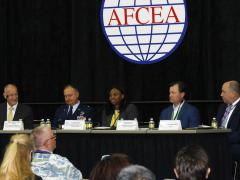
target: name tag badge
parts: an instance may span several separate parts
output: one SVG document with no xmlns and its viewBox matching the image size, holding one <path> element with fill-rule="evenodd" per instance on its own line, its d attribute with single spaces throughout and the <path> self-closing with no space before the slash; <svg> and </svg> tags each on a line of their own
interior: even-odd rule
<svg viewBox="0 0 240 180">
<path fill-rule="evenodd" d="M 62 129 L 71 130 L 86 130 L 85 120 L 65 120 L 65 122 L 63 126 L 62 125 Z"/>
<path fill-rule="evenodd" d="M 181 121 L 179 120 L 160 120 L 159 124 L 159 128 L 157 129 L 162 130 L 182 130 Z"/>
<path fill-rule="evenodd" d="M 138 125 L 138 121 L 136 120 L 119 120 L 118 119 L 117 124 L 116 130 L 137 130 L 139 129 Z"/>
<path fill-rule="evenodd" d="M 22 121 L 4 121 L 4 125 L 3 130 L 16 130 L 21 131 L 19 130 L 24 130 L 24 126 Z"/>
</svg>

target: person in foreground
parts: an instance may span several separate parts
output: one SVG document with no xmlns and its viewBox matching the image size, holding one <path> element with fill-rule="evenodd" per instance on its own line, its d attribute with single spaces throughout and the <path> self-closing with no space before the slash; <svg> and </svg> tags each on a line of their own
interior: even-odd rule
<svg viewBox="0 0 240 180">
<path fill-rule="evenodd" d="M 133 104 L 127 104 L 125 93 L 123 89 L 119 87 L 112 87 L 110 91 L 109 90 L 109 95 L 108 102 L 102 111 L 101 118 L 101 125 L 103 126 L 107 126 L 112 128 L 116 128 L 117 121 L 120 119 L 127 120 L 134 120 L 135 118 L 138 119 L 139 117 L 137 107 Z"/>
<path fill-rule="evenodd" d="M 232 157 L 233 161 L 235 165 L 240 163 L 240 85 L 238 81 L 232 80 L 233 81 L 228 81 L 223 84 L 222 87 L 221 96 L 223 100 L 224 103 L 220 105 L 220 106 L 217 113 L 217 119 L 218 123 L 221 128 L 227 128 L 231 129 L 231 132 L 229 136 L 229 141 L 231 145 Z M 237 166 L 234 167 L 235 171 L 233 172 L 233 176 L 239 176 L 239 170 L 235 170 Z"/>
<path fill-rule="evenodd" d="M 156 180 L 156 178 L 155 176 L 150 170 L 143 166 L 137 165 L 131 165 L 129 166 L 128 166 L 122 169 L 118 175 L 116 180 Z"/>
<path fill-rule="evenodd" d="M 33 115 L 32 110 L 29 106 L 19 103 L 18 98 L 19 98 L 18 94 L 18 90 L 16 85 L 12 84 L 7 84 L 4 88 L 3 96 L 6 101 L 6 102 L 0 104 L 0 126 L 2 129 L 4 122 L 4 121 L 8 120 L 9 121 L 15 121 L 21 119 L 23 120 L 25 130 L 26 129 L 32 129 L 33 127 Z"/>
<path fill-rule="evenodd" d="M 66 85 L 64 89 L 64 93 L 65 105 L 60 106 L 56 111 L 53 121 L 52 125 L 54 128 L 58 128 L 60 124 L 61 125 L 65 123 L 63 122 L 66 120 L 75 120 L 84 118 L 85 119 L 92 118 L 93 116 L 93 110 L 90 106 L 81 104 L 79 98 L 79 92 L 77 88 L 72 85 Z"/>
<path fill-rule="evenodd" d="M 59 155 L 53 153 L 53 151 L 56 147 L 56 137 L 53 133 L 53 132 L 49 127 L 45 126 L 39 126 L 33 130 L 31 134 L 36 150 L 33 152 L 32 157 L 32 163 L 31 161 L 32 170 L 36 175 L 41 176 L 43 180 L 49 178 L 64 179 L 71 179 L 78 180 L 82 179 L 82 175 L 80 171 L 66 158 Z"/>
<path fill-rule="evenodd" d="M 180 120 L 181 122 L 182 128 L 187 128 L 196 127 L 199 125 L 200 121 L 200 117 L 198 109 L 192 105 L 191 105 L 185 101 L 185 98 L 187 94 L 187 87 L 185 83 L 180 81 L 178 81 L 170 84 L 169 93 L 169 100 L 172 104 L 172 105 L 163 110 L 160 114 L 160 120 Z"/>
<path fill-rule="evenodd" d="M 18 134 L 12 136 L 8 145 L 7 146 L 6 151 L 4 155 L 4 157 L 0 167 L 0 179 L 5 180 L 33 180 L 36 178 L 35 177 L 31 169 L 30 163 L 31 159 L 31 152 L 34 148 L 33 144 L 28 134 Z"/>
<path fill-rule="evenodd" d="M 174 172 L 178 180 L 203 180 L 208 179 L 209 173 L 210 175 L 209 159 L 207 154 L 203 148 L 197 145 L 190 145 L 182 148 L 177 154 L 175 160 L 175 165 Z"/>
<path fill-rule="evenodd" d="M 121 169 L 131 164 L 128 156 L 124 154 L 120 154 L 116 153 L 117 154 L 108 155 L 102 158 L 102 160 L 95 165 L 90 174 L 89 180 L 116 180 L 116 178 Z"/>
</svg>

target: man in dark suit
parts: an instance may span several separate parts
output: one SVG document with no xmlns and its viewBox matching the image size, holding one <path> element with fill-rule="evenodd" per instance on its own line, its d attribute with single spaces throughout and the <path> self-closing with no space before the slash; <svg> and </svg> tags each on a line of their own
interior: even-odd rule
<svg viewBox="0 0 240 180">
<path fill-rule="evenodd" d="M 24 126 L 25 129 L 32 129 L 33 127 L 33 116 L 32 109 L 28 106 L 22 104 L 18 102 L 18 91 L 16 85 L 12 84 L 8 84 L 4 87 L 4 91 L 3 95 L 6 100 L 6 102 L 0 104 L 0 127 L 3 128 L 4 122 L 4 121 L 8 120 L 9 121 L 22 119 Z"/>
<path fill-rule="evenodd" d="M 65 102 L 66 104 L 59 107 L 56 111 L 53 121 L 52 125 L 54 128 L 58 128 L 60 124 L 61 125 L 65 123 L 63 122 L 66 120 L 88 119 L 93 117 L 93 109 L 89 106 L 81 104 L 79 100 L 79 92 L 77 88 L 71 85 L 67 85 L 64 89 L 64 94 Z"/>
<path fill-rule="evenodd" d="M 178 81 L 179 82 L 174 82 L 170 84 L 169 93 L 169 100 L 173 105 L 170 106 L 163 110 L 160 115 L 160 120 L 180 120 L 181 122 L 182 128 L 184 128 L 195 127 L 199 125 L 200 121 L 200 117 L 199 112 L 197 108 L 185 102 L 186 90 L 186 86 L 184 82 Z"/>
<path fill-rule="evenodd" d="M 225 128 L 230 128 L 232 131 L 229 136 L 229 140 L 232 146 L 232 150 L 233 160 L 240 162 L 240 86 L 239 82 L 235 81 L 228 81 L 223 84 L 222 87 L 221 97 L 222 97 L 224 103 L 220 105 L 217 115 L 217 120 L 220 127 Z"/>
</svg>

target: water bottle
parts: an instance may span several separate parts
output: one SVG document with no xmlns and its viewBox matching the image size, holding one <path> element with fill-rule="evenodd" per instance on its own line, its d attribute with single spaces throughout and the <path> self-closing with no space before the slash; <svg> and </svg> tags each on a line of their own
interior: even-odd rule
<svg viewBox="0 0 240 180">
<path fill-rule="evenodd" d="M 155 123 L 153 119 L 154 118 L 150 118 L 149 125 L 149 129 L 151 130 L 155 128 Z"/>
<path fill-rule="evenodd" d="M 92 129 L 93 125 L 91 118 L 89 118 L 88 121 L 88 129 Z"/>
<path fill-rule="evenodd" d="M 212 118 L 211 126 L 212 128 L 217 129 L 218 127 L 218 123 L 215 117 Z"/>
<path fill-rule="evenodd" d="M 51 128 L 51 123 L 50 119 L 47 119 L 46 124 L 47 127 Z"/>
<path fill-rule="evenodd" d="M 41 119 L 40 126 L 44 126 L 45 124 L 45 123 L 44 119 Z"/>
</svg>

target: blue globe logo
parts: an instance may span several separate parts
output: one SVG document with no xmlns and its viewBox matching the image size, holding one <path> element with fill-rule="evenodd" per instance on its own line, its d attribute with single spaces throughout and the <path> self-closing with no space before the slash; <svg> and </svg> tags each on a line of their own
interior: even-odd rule
<svg viewBox="0 0 240 180">
<path fill-rule="evenodd" d="M 150 64 L 158 62 L 166 58 L 175 51 L 180 44 L 186 32 L 187 26 L 187 21 L 186 4 L 185 0 L 103 0 L 101 10 L 101 23 L 104 34 L 110 44 L 112 49 L 120 56 L 124 59 L 130 62 L 140 64 Z"/>
</svg>

